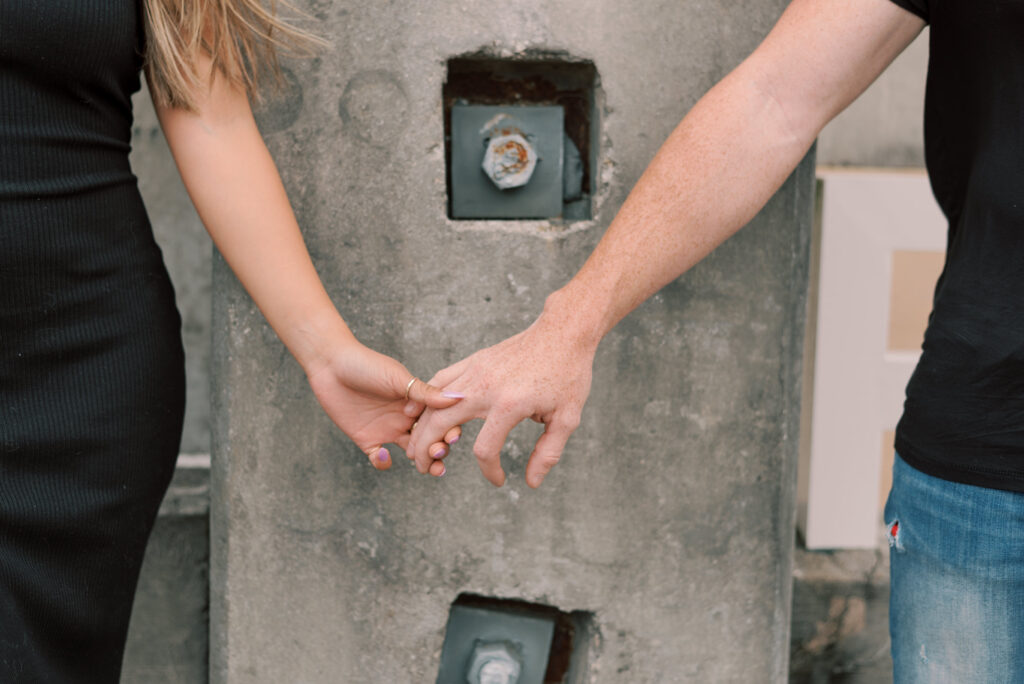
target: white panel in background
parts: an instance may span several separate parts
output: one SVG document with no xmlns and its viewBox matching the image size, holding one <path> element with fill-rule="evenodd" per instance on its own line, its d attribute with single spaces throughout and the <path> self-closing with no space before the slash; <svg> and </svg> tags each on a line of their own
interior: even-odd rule
<svg viewBox="0 0 1024 684">
<path fill-rule="evenodd" d="M 892 278 L 892 256 L 895 251 L 945 251 L 946 221 L 935 203 L 925 172 L 835 170 L 819 169 L 819 176 L 823 182 L 821 224 L 821 261 L 817 323 L 807 509 L 800 514 L 807 548 L 874 548 L 878 541 L 883 432 L 894 429 L 900 415 L 905 385 L 920 352 L 887 350 Z"/>
</svg>

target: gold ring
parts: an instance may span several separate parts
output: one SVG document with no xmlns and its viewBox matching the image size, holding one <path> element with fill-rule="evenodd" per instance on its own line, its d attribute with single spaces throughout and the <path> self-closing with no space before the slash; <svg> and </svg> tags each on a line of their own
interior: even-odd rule
<svg viewBox="0 0 1024 684">
<path fill-rule="evenodd" d="M 410 391 L 417 379 L 414 375 L 408 383 L 405 389 L 405 400 L 408 401 L 410 396 Z"/>
</svg>

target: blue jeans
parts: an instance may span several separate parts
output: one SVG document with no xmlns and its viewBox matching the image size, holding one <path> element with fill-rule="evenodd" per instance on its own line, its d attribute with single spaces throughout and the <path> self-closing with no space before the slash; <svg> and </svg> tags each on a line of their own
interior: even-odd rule
<svg viewBox="0 0 1024 684">
<path fill-rule="evenodd" d="M 960 484 L 933 477 L 912 468 L 897 456 L 894 468 L 893 488 L 885 505 L 885 519 L 889 533 L 891 569 L 890 626 L 895 684 L 1024 684 L 1024 494 Z"/>
</svg>

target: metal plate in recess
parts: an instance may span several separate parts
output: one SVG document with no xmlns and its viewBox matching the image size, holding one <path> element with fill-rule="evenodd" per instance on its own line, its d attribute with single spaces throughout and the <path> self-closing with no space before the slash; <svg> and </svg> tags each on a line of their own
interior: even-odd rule
<svg viewBox="0 0 1024 684">
<path fill-rule="evenodd" d="M 451 610 L 448 623 L 437 684 L 467 684 L 466 675 L 470 657 L 477 641 L 508 641 L 516 644 L 523 659 L 522 670 L 517 684 L 543 684 L 548 662 L 554 629 L 554 620 L 549 618 L 472 606 L 454 605 Z"/>
<path fill-rule="evenodd" d="M 553 218 L 561 215 L 563 190 L 563 163 L 564 109 L 557 106 L 504 106 L 456 105 L 452 107 L 450 187 L 452 217 L 458 219 L 508 219 Z M 494 131 L 494 124 L 502 114 L 528 137 L 530 143 L 537 151 L 539 161 L 528 183 L 521 187 L 500 191 L 481 168 L 487 140 Z"/>
</svg>

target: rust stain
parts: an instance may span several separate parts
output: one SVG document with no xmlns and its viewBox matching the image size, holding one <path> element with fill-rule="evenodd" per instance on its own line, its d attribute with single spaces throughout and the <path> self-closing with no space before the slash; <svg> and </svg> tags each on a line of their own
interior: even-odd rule
<svg viewBox="0 0 1024 684">
<path fill-rule="evenodd" d="M 511 164 L 503 164 L 502 169 L 508 175 L 520 172 L 526 168 L 528 161 L 528 152 L 522 144 L 514 140 L 508 140 L 496 149 L 496 155 L 500 158 L 504 158 L 508 154 L 512 155 L 517 160 Z"/>
</svg>

